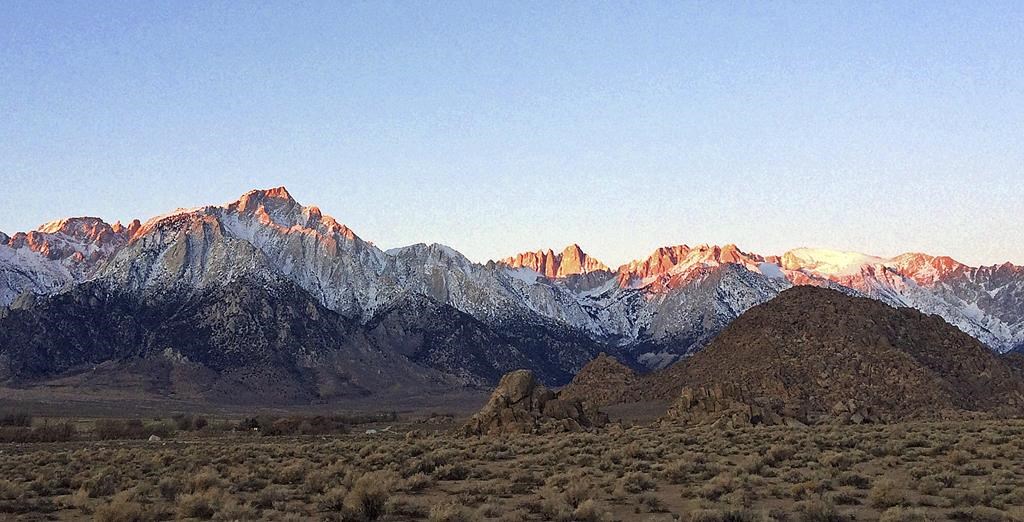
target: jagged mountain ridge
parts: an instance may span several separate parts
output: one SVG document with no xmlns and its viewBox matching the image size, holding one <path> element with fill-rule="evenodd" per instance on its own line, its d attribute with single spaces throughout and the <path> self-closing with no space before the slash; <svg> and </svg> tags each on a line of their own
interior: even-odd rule
<svg viewBox="0 0 1024 522">
<path fill-rule="evenodd" d="M 353 336 L 367 338 L 362 344 L 406 363 L 394 370 L 382 364 L 387 358 L 370 359 L 374 364 L 355 365 L 342 373 L 387 374 L 379 385 L 403 381 L 416 390 L 432 372 L 447 376 L 447 385 L 488 384 L 510 369 L 529 366 L 550 383 L 564 382 L 598 352 L 598 344 L 582 332 L 530 310 L 524 303 L 519 282 L 500 267 L 476 265 L 449 248 L 438 245 L 415 245 L 386 253 L 357 237 L 353 232 L 314 208 L 298 205 L 284 189 L 249 192 L 237 201 L 224 205 L 179 210 L 133 227 L 129 237 L 93 270 L 65 273 L 67 283 L 37 300 L 31 288 L 12 301 L 0 324 L 0 329 L 18 340 L 0 348 L 5 368 L 0 380 L 19 381 L 49 378 L 62 373 L 89 370 L 90 365 L 143 360 L 151 365 L 154 349 L 142 340 L 161 337 L 164 328 L 158 314 L 141 313 L 151 310 L 174 310 L 167 323 L 187 328 L 203 324 L 210 296 L 243 292 L 245 288 L 275 288 L 289 284 L 295 292 L 274 292 L 264 301 L 246 302 L 225 312 L 230 324 L 208 329 L 208 337 L 183 335 L 179 338 L 208 347 L 220 342 L 227 358 L 232 346 L 257 342 L 261 336 L 229 325 L 260 324 L 262 311 L 275 299 L 297 299 L 295 291 L 339 316 L 339 324 L 309 338 L 307 328 L 277 348 L 281 352 L 323 344 L 316 352 L 328 354 L 327 345 L 347 346 Z M 333 376 L 342 369 L 329 367 L 316 372 L 294 371 L 274 378 L 292 384 L 286 397 L 326 397 L 320 375 Z M 402 349 L 413 337 L 407 330 L 398 335 L 385 334 L 412 323 L 427 326 L 419 347 L 409 352 Z M 90 327 L 93 314 L 102 323 L 112 317 L 134 317 L 136 311 L 153 320 L 112 325 L 98 331 Z M 201 359 L 201 368 L 221 377 L 236 370 L 222 365 L 209 349 Z M 113 301 L 75 298 L 98 288 L 117 297 Z M 108 337 L 108 330 L 134 332 L 130 342 Z M 260 368 L 294 368 L 294 362 L 287 358 Z M 135 312 L 118 311 L 117 303 L 135 303 Z M 79 333 L 88 348 L 75 349 Z M 20 253 L 44 258 L 39 252 L 21 249 Z M 410 310 L 402 307 L 412 301 L 422 304 Z M 535 288 L 532 299 L 544 298 Z M 128 347 L 139 343 L 139 354 Z M 39 358 L 54 360 L 41 366 Z"/>
<path fill-rule="evenodd" d="M 820 285 L 939 315 L 1000 352 L 1024 343 L 1024 268 L 1011 265 L 971 268 L 946 258 L 912 254 L 890 259 L 802 248 L 776 257 L 743 252 L 734 245 L 659 248 L 650 257 L 610 270 L 573 244 L 560 254 L 544 251 L 484 264 L 474 263 L 443 245 L 415 245 L 384 252 L 315 207 L 301 205 L 283 188 L 247 192 L 239 200 L 222 205 L 184 209 L 125 227 L 86 217 L 89 227 L 71 226 L 76 218 L 26 234 L 0 238 L 0 305 L 31 306 L 31 296 L 55 295 L 91 280 L 146 298 L 196 295 L 234 280 L 271 281 L 280 276 L 291 281 L 327 308 L 364 325 L 409 295 L 421 295 L 471 317 L 496 331 L 540 324 L 581 333 L 595 343 L 649 367 L 661 367 L 698 350 L 746 309 L 769 300 L 791 285 Z M 26 239 L 32 235 L 48 238 L 49 244 L 66 243 L 74 248 L 40 248 L 41 241 Z"/>
<path fill-rule="evenodd" d="M 60 220 L 44 224 L 38 230 L 16 233 L 12 237 L 0 232 L 0 305 L 10 304 L 21 294 L 26 292 L 37 295 L 46 295 L 59 291 L 67 286 L 88 278 L 96 268 L 127 242 L 140 225 L 137 220 L 125 227 L 118 223 L 111 225 L 96 217 L 78 217 Z"/>
</svg>

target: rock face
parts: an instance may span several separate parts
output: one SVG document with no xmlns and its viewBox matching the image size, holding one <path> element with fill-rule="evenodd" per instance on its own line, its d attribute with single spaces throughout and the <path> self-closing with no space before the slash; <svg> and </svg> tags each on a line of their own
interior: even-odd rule
<svg viewBox="0 0 1024 522">
<path fill-rule="evenodd" d="M 578 245 L 573 244 L 566 247 L 561 253 L 555 254 L 552 250 L 522 253 L 499 262 L 513 268 L 528 268 L 548 278 L 563 278 L 574 275 L 578 275 L 601 271 L 611 272 L 607 266 L 586 254 Z"/>
<path fill-rule="evenodd" d="M 456 308 L 416 294 L 411 294 L 381 310 L 364 326 L 379 346 L 388 347 L 418 364 L 445 372 L 473 385 L 492 386 L 507 372 L 520 368 L 530 368 L 541 382 L 564 383 L 573 377 L 570 368 L 581 367 L 594 355 L 594 344 L 584 335 L 556 324 L 536 323 L 520 328 L 491 326 Z"/>
<path fill-rule="evenodd" d="M 678 398 L 667 419 L 685 423 L 778 424 L 791 420 L 802 422 L 868 422 L 942 416 L 956 411 L 1018 414 L 1024 411 L 1024 385 L 1009 364 L 974 339 L 935 316 L 926 315 L 911 309 L 895 309 L 874 300 L 847 296 L 834 291 L 812 287 L 794 287 L 768 303 L 752 308 L 729 326 L 705 351 L 647 379 L 644 385 L 663 394 L 672 394 Z"/>
<path fill-rule="evenodd" d="M 607 423 L 607 416 L 575 399 L 564 399 L 537 382 L 532 372 L 525 370 L 516 370 L 503 376 L 484 408 L 472 417 L 463 428 L 464 435 L 494 435 L 518 433 L 545 433 L 582 431 L 602 426 Z"/>
</svg>

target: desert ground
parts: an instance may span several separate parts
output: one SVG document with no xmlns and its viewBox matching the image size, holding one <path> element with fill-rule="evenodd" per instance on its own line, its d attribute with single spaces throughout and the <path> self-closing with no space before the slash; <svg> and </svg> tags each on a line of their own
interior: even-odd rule
<svg viewBox="0 0 1024 522">
<path fill-rule="evenodd" d="M 783 520 L 806 521 L 853 520 L 1024 520 L 1024 420 L 970 420 L 850 426 L 716 428 L 683 426 L 654 422 L 657 406 L 632 405 L 612 410 L 613 425 L 590 433 L 469 437 L 458 435 L 461 416 L 392 414 L 259 416 L 255 418 L 184 415 L 160 419 L 33 418 L 9 413 L 2 417 L 0 461 L 0 520 L 134 520 L 677 520 L 710 521 Z"/>
</svg>

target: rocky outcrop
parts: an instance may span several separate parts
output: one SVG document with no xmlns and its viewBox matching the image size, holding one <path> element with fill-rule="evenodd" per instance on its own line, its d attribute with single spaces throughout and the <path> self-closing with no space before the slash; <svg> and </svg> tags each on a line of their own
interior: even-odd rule
<svg viewBox="0 0 1024 522">
<path fill-rule="evenodd" d="M 639 375 L 632 369 L 620 363 L 617 359 L 602 352 L 594 359 L 581 369 L 567 386 L 560 391 L 560 397 L 578 399 L 589 404 L 601 406 L 616 403 L 633 402 L 639 399 L 635 391 L 641 379 Z"/>
<path fill-rule="evenodd" d="M 679 397 L 666 415 L 666 419 L 684 424 L 703 425 L 708 424 L 731 428 L 756 425 L 798 424 L 795 416 L 788 416 L 779 411 L 778 402 L 763 398 L 750 398 L 739 386 L 718 384 L 710 387 L 684 387 Z"/>
<path fill-rule="evenodd" d="M 577 399 L 564 399 L 538 382 L 530 370 L 517 370 L 504 375 L 486 405 L 464 425 L 462 431 L 466 436 L 524 433 L 546 433 L 583 431 L 602 426 L 607 423 L 607 416 Z"/>
<path fill-rule="evenodd" d="M 800 402 L 788 402 L 781 396 L 753 396 L 735 384 L 717 384 L 709 387 L 683 387 L 679 397 L 669 410 L 663 420 L 670 422 L 694 425 L 709 425 L 731 428 L 762 425 L 784 425 L 792 427 L 805 426 L 809 422 L 843 424 L 879 423 L 883 420 L 870 406 L 851 399 L 837 402 L 826 414 L 815 417 Z"/>
<path fill-rule="evenodd" d="M 830 415 L 825 419 L 834 423 L 845 424 L 852 424 L 875 423 L 881 421 L 882 417 L 877 414 L 872 406 L 851 398 L 844 401 L 839 401 L 834 404 L 830 411 Z"/>
<path fill-rule="evenodd" d="M 638 281 L 658 275 L 666 273 L 684 260 L 691 250 L 687 244 L 668 247 L 660 247 L 645 259 L 632 261 L 618 269 L 619 285 L 625 287 L 630 286 L 634 281 Z"/>
</svg>

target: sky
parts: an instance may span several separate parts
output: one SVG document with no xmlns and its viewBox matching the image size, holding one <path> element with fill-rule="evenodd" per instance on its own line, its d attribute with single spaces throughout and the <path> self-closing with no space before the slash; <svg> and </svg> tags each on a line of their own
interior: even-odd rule
<svg viewBox="0 0 1024 522">
<path fill-rule="evenodd" d="M 574 243 L 611 266 L 645 256 L 662 244 L 730 243 L 767 256 L 805 245 L 889 255 L 910 251 L 944 254 L 974 265 L 1024 261 L 1024 2 L 373 2 L 64 2 L 7 0 L 0 12 L 0 230 L 11 234 L 65 216 L 92 215 L 111 221 L 150 217 L 173 209 L 231 201 L 250 189 L 284 185 L 303 204 L 314 204 L 383 249 L 420 242 L 448 244 L 477 261 Z"/>
</svg>

